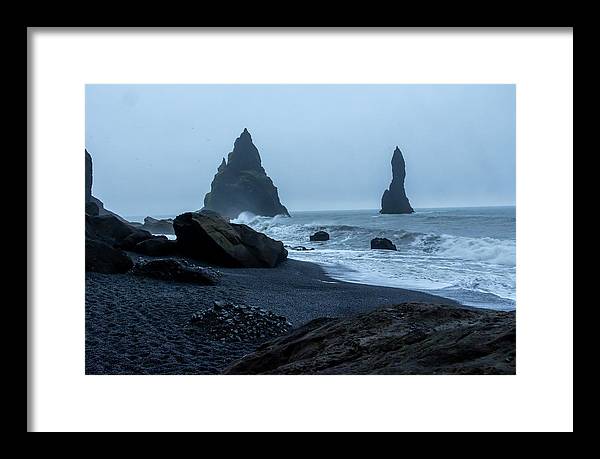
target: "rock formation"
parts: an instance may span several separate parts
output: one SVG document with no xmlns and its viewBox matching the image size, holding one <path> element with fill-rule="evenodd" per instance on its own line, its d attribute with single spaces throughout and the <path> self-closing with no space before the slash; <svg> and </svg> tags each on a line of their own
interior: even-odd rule
<svg viewBox="0 0 600 459">
<path fill-rule="evenodd" d="M 144 223 L 131 222 L 132 225 L 138 228 L 143 229 L 150 232 L 154 234 L 158 233 L 161 234 L 174 234 L 173 225 L 173 219 L 156 219 L 152 217 L 148 216 L 144 218 Z"/>
<path fill-rule="evenodd" d="M 93 180 L 93 168 L 91 156 L 86 149 L 85 152 L 85 202 L 87 203 L 91 201 L 92 195 L 91 193 Z"/>
<path fill-rule="evenodd" d="M 211 340 L 227 342 L 239 342 L 243 341 L 260 342 L 285 334 L 291 330 L 292 326 L 285 317 L 275 314 L 270 311 L 257 307 L 233 304 L 225 301 L 215 301 L 212 307 L 191 315 L 189 330 L 193 330 L 202 334 L 207 338 Z"/>
<path fill-rule="evenodd" d="M 330 239 L 330 237 L 328 233 L 324 231 L 318 231 L 314 233 L 315 234 L 309 236 L 310 241 L 326 241 Z"/>
<path fill-rule="evenodd" d="M 170 241 L 164 236 L 154 236 L 148 231 L 134 226 L 118 215 L 105 209 L 102 202 L 92 195 L 93 170 L 91 157 L 85 149 L 85 197 L 86 201 L 85 210 L 85 251 L 86 261 L 85 270 L 104 273 L 123 273 L 129 271 L 133 266 L 133 262 L 125 251 L 131 251 L 149 255 L 170 255 L 177 252 L 177 247 L 175 241 Z"/>
<path fill-rule="evenodd" d="M 372 238 L 370 245 L 371 249 L 379 249 L 392 250 L 396 251 L 397 250 L 396 246 L 392 242 L 392 241 L 386 238 L 374 238 L 373 240 Z"/>
<path fill-rule="evenodd" d="M 125 252 L 97 239 L 92 239 L 86 238 L 85 243 L 85 270 L 90 271 L 108 274 L 113 273 L 124 273 L 128 271 L 133 267 L 133 263 L 131 259 Z"/>
<path fill-rule="evenodd" d="M 406 195 L 404 185 L 406 173 L 405 166 L 405 162 L 402 153 L 397 145 L 391 161 L 392 167 L 392 181 L 388 190 L 385 190 L 382 197 L 380 214 L 408 214 L 414 212 Z"/>
<path fill-rule="evenodd" d="M 93 164 L 91 156 L 85 148 L 85 188 L 86 186 L 85 195 L 85 213 L 89 215 L 112 215 L 120 220 L 125 222 L 126 220 L 118 215 L 104 208 L 103 202 L 99 199 L 92 195 L 93 175 Z"/>
<path fill-rule="evenodd" d="M 234 267 L 274 267 L 287 258 L 287 251 L 284 247 L 282 242 L 274 240 L 264 234 L 260 233 L 245 225 L 228 223 L 225 219 L 211 212 L 202 211 L 185 213 L 176 217 L 173 224 L 177 239 L 178 248 L 181 253 L 192 258 L 221 266 Z"/>
<path fill-rule="evenodd" d="M 224 217 L 235 218 L 242 212 L 248 211 L 256 215 L 267 216 L 284 215 L 289 216 L 287 209 L 280 202 L 277 189 L 262 167 L 259 153 L 253 142 L 250 134 L 245 128 L 241 135 L 235 140 L 233 151 L 228 154 L 227 161 L 223 160 L 219 167 L 211 185 L 211 191 L 206 194 L 204 201 L 204 209 L 216 211 Z"/>
<path fill-rule="evenodd" d="M 158 236 L 151 239 L 147 239 L 137 243 L 131 250 L 132 251 L 141 254 L 151 256 L 169 256 L 178 255 L 178 243 L 174 240 L 169 240 L 165 237 Z"/>
<path fill-rule="evenodd" d="M 132 270 L 132 274 L 161 280 L 175 282 L 192 283 L 202 285 L 215 285 L 218 281 L 218 273 L 208 268 L 199 267 L 182 260 L 168 259 L 157 259 L 155 260 L 143 261 L 136 264 Z"/>
<path fill-rule="evenodd" d="M 346 318 L 322 318 L 314 320 L 288 334 L 265 343 L 253 353 L 232 364 L 225 370 L 224 374 L 395 374 L 515 374 L 516 338 L 515 313 L 509 312 L 418 303 L 407 303 L 398 305 L 382 307 L 373 311 Z"/>
<path fill-rule="evenodd" d="M 142 242 L 160 238 L 163 244 L 175 241 L 167 241 L 165 236 L 154 236 L 148 232 L 134 227 L 122 220 L 111 214 L 99 215 L 85 214 L 86 270 L 105 273 L 124 273 L 134 265 L 124 250 L 143 252 L 138 246 Z"/>
</svg>

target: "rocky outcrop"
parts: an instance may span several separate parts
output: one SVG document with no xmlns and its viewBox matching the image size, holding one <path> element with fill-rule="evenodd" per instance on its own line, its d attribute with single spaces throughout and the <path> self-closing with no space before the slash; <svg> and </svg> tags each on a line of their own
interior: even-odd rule
<svg viewBox="0 0 600 459">
<path fill-rule="evenodd" d="M 227 342 L 246 341 L 262 342 L 287 333 L 292 329 L 292 325 L 283 317 L 261 308 L 243 305 L 238 305 L 221 301 L 215 301 L 212 307 L 191 316 L 189 330 L 204 334 L 208 339 Z"/>
<path fill-rule="evenodd" d="M 85 148 L 85 193 L 86 213 L 90 213 L 92 215 L 96 215 L 109 213 L 104 208 L 103 202 L 92 195 L 93 175 L 93 164 L 91 156 Z"/>
<path fill-rule="evenodd" d="M 192 258 L 221 266 L 234 267 L 274 267 L 287 258 L 287 251 L 284 247 L 282 242 L 274 240 L 264 234 L 260 233 L 245 225 L 237 224 L 231 224 L 224 219 L 209 212 L 187 212 L 176 217 L 173 224 L 177 239 L 178 247 L 181 253 Z"/>
<path fill-rule="evenodd" d="M 309 237 L 310 241 L 325 241 L 329 240 L 330 236 L 327 232 L 323 231 L 318 231 Z"/>
<path fill-rule="evenodd" d="M 138 228 L 143 229 L 150 232 L 154 234 L 174 234 L 173 223 L 173 219 L 158 219 L 148 216 L 144 218 L 143 224 L 141 223 L 131 222 L 132 225 Z"/>
<path fill-rule="evenodd" d="M 132 251 L 147 255 L 160 256 L 176 254 L 177 249 L 175 241 L 170 241 L 164 236 L 155 236 L 148 231 L 134 226 L 121 217 L 105 209 L 101 201 L 95 198 L 92 194 L 93 175 L 92 170 L 92 158 L 85 149 L 85 229 L 86 251 L 86 271 L 92 271 L 106 273 L 121 273 L 130 270 L 134 263 L 124 251 Z"/>
<path fill-rule="evenodd" d="M 397 250 L 396 246 L 392 243 L 392 241 L 386 238 L 375 238 L 371 240 L 370 245 L 371 249 L 377 249 L 392 250 L 396 251 Z"/>
<path fill-rule="evenodd" d="M 152 256 L 172 256 L 178 254 L 178 246 L 177 242 L 173 240 L 169 240 L 165 237 L 158 236 L 152 239 L 148 239 L 138 242 L 131 250 L 131 251 L 145 255 Z"/>
<path fill-rule="evenodd" d="M 93 166 L 91 157 L 86 148 L 85 153 L 85 202 L 87 203 L 91 201 L 92 195 L 93 173 Z"/>
<path fill-rule="evenodd" d="M 255 352 L 232 364 L 224 373 L 231 374 L 515 374 L 516 339 L 515 316 L 514 312 L 459 308 L 454 306 L 416 303 L 406 303 L 400 305 L 384 307 L 371 312 L 348 318 L 328 318 L 316 319 L 286 335 L 266 343 Z"/>
<path fill-rule="evenodd" d="M 241 135 L 235 140 L 233 151 L 229 153 L 227 161 L 223 160 L 219 167 L 211 185 L 211 190 L 204 198 L 204 209 L 212 210 L 228 218 L 237 218 L 243 211 L 248 211 L 256 215 L 267 216 L 283 215 L 290 216 L 287 210 L 280 202 L 277 189 L 262 167 L 259 153 L 252 141 L 250 133 L 245 128 Z"/>
<path fill-rule="evenodd" d="M 184 261 L 172 259 L 159 259 L 139 262 L 133 268 L 132 273 L 136 275 L 162 280 L 175 282 L 192 283 L 202 285 L 215 285 L 218 281 L 218 274 L 214 271 L 207 268 L 198 267 L 190 264 Z"/>
<path fill-rule="evenodd" d="M 309 248 L 302 246 L 289 246 L 285 245 L 284 247 L 291 250 L 298 251 L 311 251 L 316 250 L 313 248 Z"/>
<path fill-rule="evenodd" d="M 98 215 L 112 215 L 125 223 L 126 220 L 113 212 L 104 208 L 103 202 L 99 199 L 92 195 L 93 175 L 93 164 L 91 156 L 85 148 L 85 213 L 93 216 Z"/>
<path fill-rule="evenodd" d="M 122 273 L 129 271 L 132 267 L 133 263 L 129 256 L 123 251 L 116 248 L 100 240 L 90 239 L 86 238 L 85 245 L 85 270 L 88 271 L 103 273 L 107 274 Z"/>
<path fill-rule="evenodd" d="M 414 212 L 406 195 L 404 185 L 406 173 L 404 158 L 400 149 L 396 146 L 391 162 L 392 166 L 392 180 L 389 189 L 385 190 L 382 197 L 380 214 L 409 214 Z"/>
<path fill-rule="evenodd" d="M 94 216 L 86 214 L 86 225 L 85 229 L 86 239 L 100 240 L 108 244 L 124 250 L 131 250 L 137 243 L 150 239 L 157 238 L 160 236 L 155 236 L 144 230 L 138 229 L 114 216 L 109 214 Z"/>
<path fill-rule="evenodd" d="M 86 271 L 93 271 L 107 273 L 115 273 L 126 272 L 134 265 L 124 250 L 138 251 L 142 253 L 147 253 L 138 249 L 138 244 L 159 238 L 163 244 L 175 241 L 167 241 L 165 236 L 154 236 L 150 233 L 136 228 L 110 214 L 100 215 L 85 214 L 86 265 Z"/>
<path fill-rule="evenodd" d="M 96 216 L 99 215 L 99 208 L 97 204 L 94 202 L 90 201 L 85 203 L 85 213 L 92 216 Z"/>
</svg>

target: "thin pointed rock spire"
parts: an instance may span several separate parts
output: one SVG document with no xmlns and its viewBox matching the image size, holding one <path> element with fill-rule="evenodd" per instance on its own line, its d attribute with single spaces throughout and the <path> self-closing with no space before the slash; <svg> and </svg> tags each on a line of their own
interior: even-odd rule
<svg viewBox="0 0 600 459">
<path fill-rule="evenodd" d="M 392 180 L 389 189 L 385 190 L 382 197 L 380 214 L 408 214 L 414 212 L 406 195 L 404 184 L 406 175 L 405 162 L 402 153 L 397 145 L 391 160 L 392 168 Z"/>
</svg>

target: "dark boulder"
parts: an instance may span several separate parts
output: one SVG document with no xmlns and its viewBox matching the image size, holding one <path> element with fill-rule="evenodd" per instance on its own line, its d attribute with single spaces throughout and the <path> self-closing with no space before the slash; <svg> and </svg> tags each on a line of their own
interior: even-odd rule
<svg viewBox="0 0 600 459">
<path fill-rule="evenodd" d="M 140 224 L 138 223 L 133 226 L 135 226 L 155 234 L 174 234 L 173 223 L 173 219 L 156 219 L 152 217 L 148 216 L 144 218 L 144 223 Z"/>
<path fill-rule="evenodd" d="M 295 251 L 311 251 L 316 250 L 313 248 L 307 248 L 303 246 L 285 246 L 285 247 Z"/>
<path fill-rule="evenodd" d="M 265 343 L 253 353 L 232 364 L 225 370 L 225 374 L 342 374 L 347 375 L 370 374 L 515 374 L 516 338 L 514 312 L 462 308 L 449 305 L 437 305 L 417 303 L 407 303 L 399 305 L 383 307 L 371 312 L 344 318 L 326 318 L 316 319 L 286 335 Z"/>
<path fill-rule="evenodd" d="M 199 260 L 218 265 L 232 267 L 273 267 L 277 265 L 287 257 L 287 252 L 281 242 L 272 239 L 262 233 L 257 232 L 245 225 L 231 224 L 224 219 L 211 213 L 199 212 L 187 212 L 176 217 L 173 224 L 179 249 L 183 254 Z"/>
<path fill-rule="evenodd" d="M 86 215 L 86 238 L 100 240 L 110 245 L 126 250 L 130 250 L 138 243 L 144 240 L 154 238 L 152 234 L 144 230 L 138 229 L 113 215 L 107 214 L 94 216 L 90 215 Z"/>
<path fill-rule="evenodd" d="M 409 214 L 414 212 L 406 195 L 404 186 L 406 173 L 404 157 L 397 145 L 391 161 L 392 167 L 392 181 L 388 190 L 385 190 L 382 199 L 382 207 L 379 213 L 386 214 Z"/>
<path fill-rule="evenodd" d="M 116 242 L 116 246 L 125 250 L 135 251 L 136 248 L 140 243 L 151 240 L 164 241 L 169 240 L 164 236 L 156 236 L 144 230 L 139 230 L 135 229 L 126 237 L 120 241 Z"/>
<path fill-rule="evenodd" d="M 161 237 L 156 237 L 151 239 L 147 239 L 137 243 L 131 250 L 134 252 L 150 256 L 167 256 L 176 255 L 178 252 L 178 246 L 177 241 Z"/>
<path fill-rule="evenodd" d="M 223 160 L 219 167 L 211 185 L 211 191 L 206 194 L 204 201 L 204 209 L 215 211 L 228 218 L 237 218 L 241 212 L 247 211 L 257 215 L 268 216 L 283 215 L 290 216 L 287 210 L 280 202 L 277 189 L 262 167 L 259 153 L 248 131 L 245 128 L 241 135 L 235 141 L 233 151 L 229 153 L 227 161 Z"/>
<path fill-rule="evenodd" d="M 215 271 L 205 268 L 195 266 L 183 261 L 172 259 L 157 259 L 155 260 L 143 261 L 136 264 L 133 268 L 132 273 L 136 275 L 174 282 L 193 283 L 203 285 L 215 285 L 218 281 L 218 275 Z"/>
<path fill-rule="evenodd" d="M 126 253 L 121 250 L 117 249 L 102 241 L 86 238 L 85 245 L 85 270 L 102 273 L 124 273 L 130 270 L 133 266 L 133 262 Z"/>
<path fill-rule="evenodd" d="M 392 243 L 392 241 L 386 238 L 375 238 L 373 239 L 372 239 L 370 244 L 372 249 L 397 250 L 396 246 Z"/>
<path fill-rule="evenodd" d="M 328 233 L 324 231 L 318 231 L 312 235 L 310 235 L 310 241 L 326 241 L 330 239 L 330 237 Z"/>
</svg>

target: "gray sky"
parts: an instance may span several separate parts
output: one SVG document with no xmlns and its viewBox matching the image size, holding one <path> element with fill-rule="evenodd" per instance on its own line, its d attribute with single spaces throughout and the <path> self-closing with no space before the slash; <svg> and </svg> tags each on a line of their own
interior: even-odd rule
<svg viewBox="0 0 600 459">
<path fill-rule="evenodd" d="M 94 162 L 93 194 L 104 202 L 106 207 L 122 215 L 164 215 L 199 209 L 221 159 L 232 150 L 234 141 L 246 126 L 261 155 L 263 165 L 279 190 L 281 201 L 290 210 L 361 209 L 379 209 L 381 196 L 391 181 L 391 157 L 396 144 L 403 151 L 407 167 L 406 191 L 413 207 L 512 205 L 515 201 L 515 85 L 86 85 L 86 146 Z"/>
</svg>

